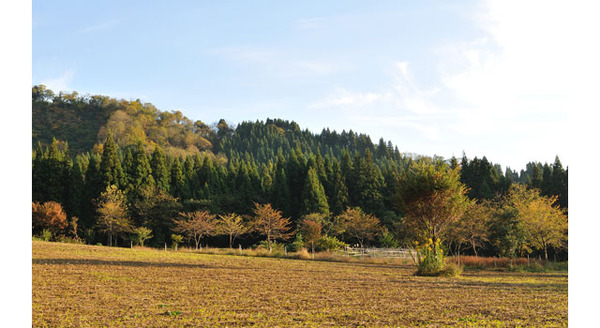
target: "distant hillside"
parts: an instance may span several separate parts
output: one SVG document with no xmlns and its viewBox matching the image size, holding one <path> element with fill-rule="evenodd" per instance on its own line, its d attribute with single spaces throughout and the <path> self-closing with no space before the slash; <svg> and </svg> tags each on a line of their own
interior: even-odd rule
<svg viewBox="0 0 600 328">
<path fill-rule="evenodd" d="M 212 140 L 217 136 L 213 130 L 201 121 L 192 122 L 179 111 L 171 112 L 162 112 L 149 103 L 143 103 L 138 100 L 134 101 L 118 100 L 107 96 L 93 95 L 80 95 L 76 92 L 56 94 L 42 85 L 32 87 L 32 109 L 33 113 L 32 130 L 32 142 L 34 147 L 40 142 L 44 144 L 50 144 L 53 138 L 68 142 L 71 154 L 75 154 L 89 151 L 97 144 L 102 144 L 106 138 L 107 130 L 111 130 L 119 147 L 127 147 L 140 142 L 149 149 L 156 145 L 163 147 L 167 152 L 182 155 L 212 149 Z"/>
</svg>

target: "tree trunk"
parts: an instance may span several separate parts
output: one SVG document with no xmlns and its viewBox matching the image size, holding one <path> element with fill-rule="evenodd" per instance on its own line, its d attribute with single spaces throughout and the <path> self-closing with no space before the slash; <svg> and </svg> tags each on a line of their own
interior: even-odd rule
<svg viewBox="0 0 600 328">
<path fill-rule="evenodd" d="M 548 261 L 548 254 L 547 247 L 545 244 L 544 248 L 545 260 Z"/>
<path fill-rule="evenodd" d="M 230 237 L 229 240 L 229 247 L 231 250 L 232 246 L 233 238 L 232 239 L 232 234 L 230 234 L 229 237 Z"/>
</svg>

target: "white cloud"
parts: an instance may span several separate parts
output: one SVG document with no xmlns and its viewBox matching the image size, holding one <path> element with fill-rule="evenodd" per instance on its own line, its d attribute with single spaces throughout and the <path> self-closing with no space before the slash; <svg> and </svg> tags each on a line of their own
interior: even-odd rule
<svg viewBox="0 0 600 328">
<path fill-rule="evenodd" d="M 45 85 L 49 89 L 53 90 L 55 92 L 72 90 L 69 85 L 71 82 L 75 74 L 75 71 L 71 69 L 67 70 L 61 75 L 57 77 L 43 80 L 39 83 Z"/>
<path fill-rule="evenodd" d="M 570 141 L 567 125 L 568 112 L 588 109 L 595 101 L 588 76 L 598 76 L 598 50 L 589 49 L 598 27 L 589 11 L 583 10 L 580 2 L 531 1 L 514 3 L 510 1 L 490 0 L 485 3 L 484 11 L 473 16 L 477 24 L 488 36 L 454 45 L 446 45 L 441 53 L 441 85 L 454 96 L 458 119 L 451 125 L 455 131 L 471 138 L 483 138 L 498 143 L 502 140 L 511 144 L 515 152 L 532 160 L 551 161 L 556 153 L 564 159 L 569 157 Z"/>
</svg>

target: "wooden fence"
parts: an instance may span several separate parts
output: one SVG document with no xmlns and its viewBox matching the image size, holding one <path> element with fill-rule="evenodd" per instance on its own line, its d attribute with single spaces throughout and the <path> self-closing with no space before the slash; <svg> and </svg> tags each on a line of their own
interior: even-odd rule
<svg viewBox="0 0 600 328">
<path fill-rule="evenodd" d="M 363 249 L 355 247 L 348 247 L 340 251 L 340 255 L 346 256 L 359 257 L 374 257 L 397 258 L 402 258 L 411 259 L 416 257 L 416 253 L 414 249 L 396 248 L 365 248 Z"/>
</svg>

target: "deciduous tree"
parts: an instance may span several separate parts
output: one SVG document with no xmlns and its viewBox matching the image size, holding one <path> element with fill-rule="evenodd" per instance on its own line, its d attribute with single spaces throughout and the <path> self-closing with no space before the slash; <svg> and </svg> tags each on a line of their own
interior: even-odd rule
<svg viewBox="0 0 600 328">
<path fill-rule="evenodd" d="M 196 249 L 199 249 L 201 238 L 208 235 L 213 235 L 216 230 L 216 223 L 215 216 L 207 211 L 196 211 L 194 212 L 180 213 L 181 218 L 175 220 L 175 227 L 174 231 L 181 233 L 189 239 L 194 239 Z"/>
<path fill-rule="evenodd" d="M 267 238 L 267 244 L 270 252 L 271 250 L 271 242 L 280 239 L 285 239 L 292 235 L 290 231 L 290 227 L 291 223 L 289 218 L 283 218 L 281 211 L 272 208 L 270 204 L 262 204 L 254 203 L 254 207 L 253 211 L 254 215 L 253 220 L 251 223 L 252 230 L 256 231 Z"/>
<path fill-rule="evenodd" d="M 400 183 L 398 199 L 399 208 L 404 212 L 406 218 L 405 222 L 412 227 L 413 232 L 424 241 L 431 239 L 435 242 L 440 240 L 449 224 L 456 221 L 461 217 L 472 202 L 466 195 L 467 189 L 460 181 L 459 168 L 451 169 L 441 162 L 433 164 L 423 161 L 414 162 L 409 171 L 405 174 Z"/>
<path fill-rule="evenodd" d="M 242 217 L 234 213 L 229 213 L 231 214 L 219 215 L 218 228 L 220 232 L 229 236 L 229 248 L 232 248 L 233 242 L 237 237 L 247 232 L 248 228 L 243 221 Z"/>
<path fill-rule="evenodd" d="M 60 203 L 49 201 L 44 203 L 32 203 L 32 227 L 34 233 L 39 233 L 44 229 L 48 229 L 55 235 L 63 232 L 68 227 L 67 217 Z"/>
<path fill-rule="evenodd" d="M 300 229 L 303 236 L 305 240 L 311 244 L 311 251 L 314 259 L 314 246 L 315 242 L 319 240 L 321 237 L 322 223 L 317 220 L 309 218 L 304 217 L 301 223 Z"/>
<path fill-rule="evenodd" d="M 355 239 L 360 245 L 361 249 L 364 248 L 364 243 L 373 240 L 381 231 L 381 225 L 379 219 L 373 215 L 365 213 L 361 208 L 357 207 L 352 208 L 348 207 L 344 212 L 335 218 L 335 225 L 337 226 L 338 232 L 347 234 L 351 238 Z"/>
<path fill-rule="evenodd" d="M 132 224 L 127 212 L 127 208 L 124 194 L 115 185 L 111 185 L 106 188 L 97 201 L 98 205 L 98 211 L 99 215 L 97 219 L 97 225 L 100 227 L 101 231 L 108 233 L 109 242 L 109 246 L 113 246 L 113 236 L 122 236 L 127 233 L 131 232 Z"/>
</svg>

